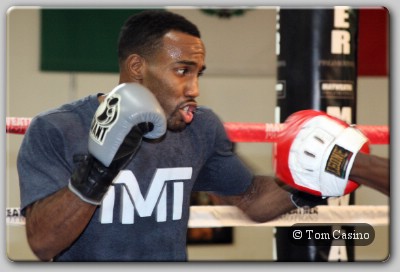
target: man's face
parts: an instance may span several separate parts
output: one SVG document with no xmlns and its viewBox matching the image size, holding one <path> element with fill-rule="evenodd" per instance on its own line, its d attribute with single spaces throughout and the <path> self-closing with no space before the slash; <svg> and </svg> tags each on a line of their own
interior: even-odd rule
<svg viewBox="0 0 400 272">
<path fill-rule="evenodd" d="M 175 31 L 171 31 L 166 34 L 163 39 L 163 46 L 154 57 L 146 61 L 142 84 L 152 91 L 163 108 L 167 117 L 167 125 L 169 130 L 178 131 L 184 129 L 186 125 L 192 122 L 197 105 L 195 98 L 199 96 L 199 91 L 198 80 L 200 76 L 205 68 L 205 47 L 200 39 L 190 35 Z"/>
</svg>

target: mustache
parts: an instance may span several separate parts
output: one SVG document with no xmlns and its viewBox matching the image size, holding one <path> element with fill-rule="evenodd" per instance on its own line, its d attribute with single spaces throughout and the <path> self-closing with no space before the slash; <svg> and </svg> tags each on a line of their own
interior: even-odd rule
<svg viewBox="0 0 400 272">
<path fill-rule="evenodd" d="M 188 104 L 196 104 L 197 106 L 197 101 L 195 99 L 191 98 L 191 99 L 186 100 L 178 104 L 177 109 L 183 108 L 184 107 Z"/>
<path fill-rule="evenodd" d="M 198 105 L 195 99 L 189 99 L 182 102 L 177 105 L 173 112 L 176 113 L 177 113 L 181 110 L 187 108 L 185 107 L 189 107 L 194 114 L 197 109 Z"/>
</svg>

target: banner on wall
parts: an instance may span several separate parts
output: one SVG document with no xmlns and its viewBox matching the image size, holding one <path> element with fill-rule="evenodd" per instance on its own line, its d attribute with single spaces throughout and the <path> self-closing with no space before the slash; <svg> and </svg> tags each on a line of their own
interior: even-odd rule
<svg viewBox="0 0 400 272">
<path fill-rule="evenodd" d="M 276 122 L 283 123 L 289 115 L 297 111 L 308 109 L 322 110 L 349 123 L 356 123 L 357 58 L 357 44 L 358 12 L 347 7 L 337 7 L 330 9 L 278 9 L 277 14 L 277 82 L 276 89 L 277 93 Z M 277 261 L 354 261 L 354 250 L 352 244 L 348 243 L 344 246 L 340 247 L 328 245 L 315 247 L 316 242 L 311 239 L 307 245 L 300 246 L 290 243 L 290 228 L 279 227 L 275 229 L 276 251 Z M 342 198 L 337 204 L 346 205 L 354 204 L 354 194 Z M 326 226 L 320 232 L 330 232 L 332 227 Z"/>
</svg>

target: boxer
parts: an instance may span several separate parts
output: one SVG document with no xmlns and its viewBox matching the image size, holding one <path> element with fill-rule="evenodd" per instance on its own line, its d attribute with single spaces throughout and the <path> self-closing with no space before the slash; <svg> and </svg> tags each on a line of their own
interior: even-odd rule
<svg viewBox="0 0 400 272">
<path fill-rule="evenodd" d="M 191 193 L 197 191 L 214 192 L 224 203 L 235 205 L 254 221 L 265 222 L 306 203 L 298 199 L 293 203 L 292 194 L 277 184 L 275 176 L 263 176 L 254 174 L 234 151 L 221 120 L 210 108 L 198 106 L 196 100 L 199 95 L 199 78 L 205 68 L 205 47 L 196 26 L 184 17 L 167 11 L 149 10 L 131 16 L 122 27 L 118 44 L 120 75 L 118 89 L 107 95 L 99 106 L 99 95 L 93 94 L 45 112 L 34 118 L 22 142 L 18 160 L 22 211 L 26 217 L 27 238 L 32 250 L 41 261 L 187 261 L 186 238 L 189 219 Z M 386 179 L 385 175 L 379 174 L 372 179 L 369 170 L 375 169 L 373 160 L 361 160 L 361 166 L 357 155 L 350 173 L 351 178 L 376 184 Z M 314 188 L 307 184 L 312 190 L 322 190 L 318 180 L 312 180 L 319 186 Z M 298 132 L 291 134 L 289 142 L 294 142 Z M 317 205 L 320 196 L 315 196 L 317 200 L 306 205 Z M 157 102 L 143 88 L 149 90 L 156 98 Z M 386 173 L 387 168 L 383 165 L 381 173 Z M 289 159 L 282 157 L 283 163 L 288 163 Z M 161 113 L 160 106 L 164 110 L 165 120 Z M 318 171 L 319 163 L 312 163 Z M 144 137 L 158 138 L 152 141 Z M 342 189 L 345 181 L 337 188 Z"/>
</svg>

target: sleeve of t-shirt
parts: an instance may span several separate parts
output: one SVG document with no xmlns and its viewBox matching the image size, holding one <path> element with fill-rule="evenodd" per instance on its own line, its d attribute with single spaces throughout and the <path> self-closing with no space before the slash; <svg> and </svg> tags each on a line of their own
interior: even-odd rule
<svg viewBox="0 0 400 272">
<path fill-rule="evenodd" d="M 42 118 L 34 118 L 31 123 L 23 139 L 18 155 L 17 162 L 17 166 L 19 179 L 21 206 L 23 213 L 27 206 L 34 202 L 55 192 L 61 188 L 67 185 L 72 171 L 70 164 L 66 161 L 64 153 L 65 148 L 64 146 L 62 134 L 58 129 L 49 122 Z"/>
<path fill-rule="evenodd" d="M 244 192 L 248 188 L 252 181 L 254 175 L 233 150 L 233 143 L 229 140 L 222 122 L 216 117 L 216 115 L 212 126 L 207 128 L 215 130 L 213 145 L 213 150 L 210 156 L 201 170 L 198 176 L 193 191 L 207 191 L 222 195 L 236 195 Z"/>
</svg>

